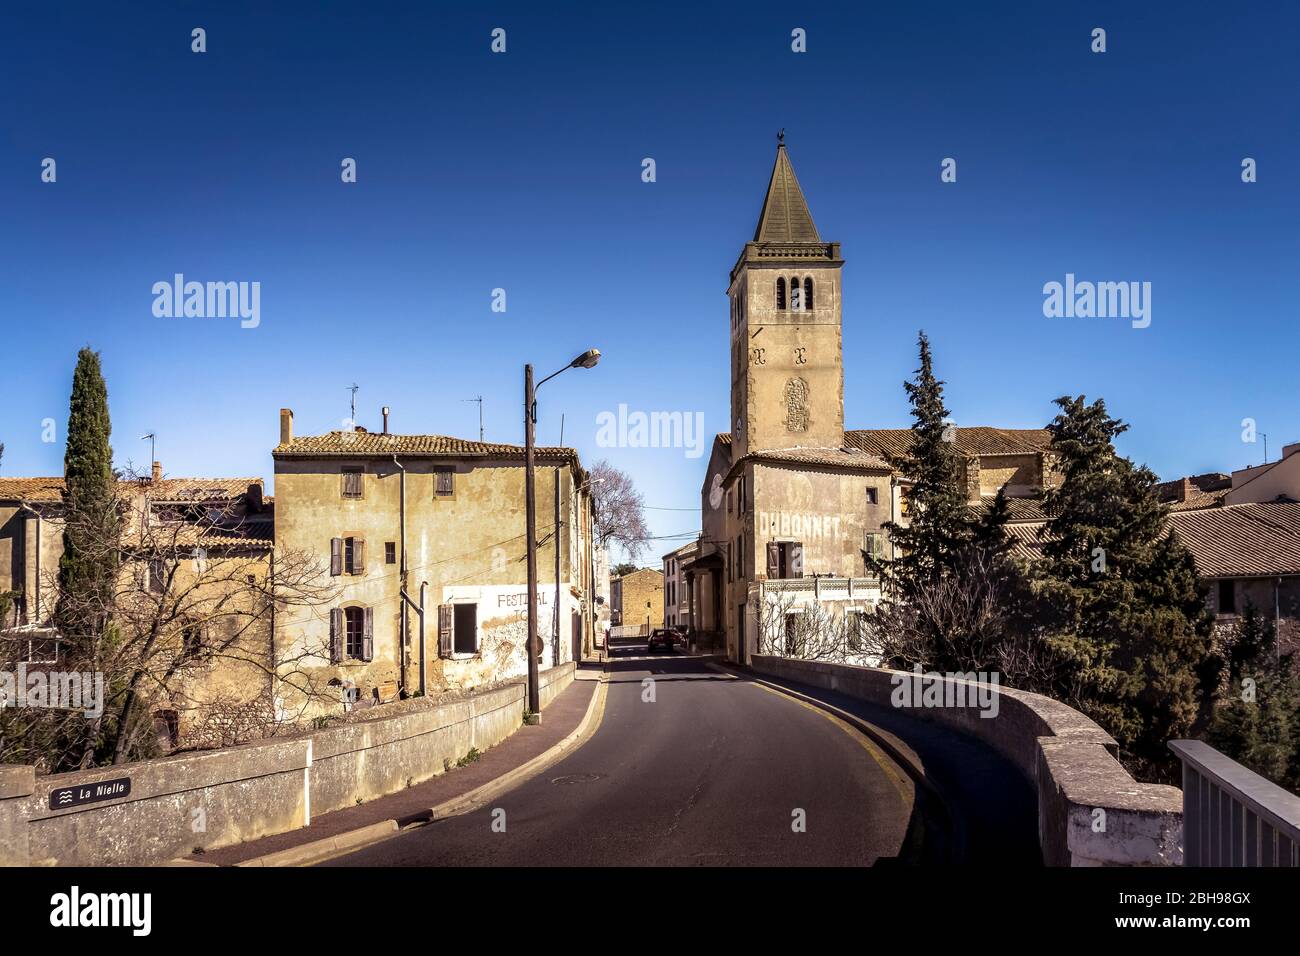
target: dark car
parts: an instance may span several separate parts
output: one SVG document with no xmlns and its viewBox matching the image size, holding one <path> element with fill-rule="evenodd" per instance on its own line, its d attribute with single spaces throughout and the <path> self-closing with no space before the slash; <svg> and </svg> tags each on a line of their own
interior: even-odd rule
<svg viewBox="0 0 1300 956">
<path fill-rule="evenodd" d="M 682 638 L 677 631 L 670 629 L 654 629 L 648 639 L 648 651 L 653 652 L 660 648 L 671 652 L 675 645 L 682 644 Z"/>
</svg>

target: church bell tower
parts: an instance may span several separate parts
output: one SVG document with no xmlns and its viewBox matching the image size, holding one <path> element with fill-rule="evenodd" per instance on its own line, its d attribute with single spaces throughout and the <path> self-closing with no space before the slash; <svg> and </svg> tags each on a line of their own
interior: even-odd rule
<svg viewBox="0 0 1300 956">
<path fill-rule="evenodd" d="M 754 451 L 799 448 L 841 448 L 844 423 L 841 318 L 841 266 L 839 243 L 822 242 L 792 167 L 782 133 L 778 138 L 776 159 L 753 240 L 747 242 L 731 272 L 729 285 L 732 383 L 731 402 L 732 460 Z"/>
</svg>

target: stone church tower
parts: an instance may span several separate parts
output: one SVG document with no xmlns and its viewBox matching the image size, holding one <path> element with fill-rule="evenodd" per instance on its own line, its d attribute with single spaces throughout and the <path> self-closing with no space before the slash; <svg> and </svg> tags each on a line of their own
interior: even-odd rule
<svg viewBox="0 0 1300 956">
<path fill-rule="evenodd" d="M 733 460 L 755 451 L 801 447 L 840 448 L 844 441 L 843 380 L 841 321 L 841 266 L 839 243 L 822 242 L 780 136 L 776 159 L 753 241 L 747 243 L 731 272 L 730 284 L 732 393 L 731 398 Z"/>
</svg>

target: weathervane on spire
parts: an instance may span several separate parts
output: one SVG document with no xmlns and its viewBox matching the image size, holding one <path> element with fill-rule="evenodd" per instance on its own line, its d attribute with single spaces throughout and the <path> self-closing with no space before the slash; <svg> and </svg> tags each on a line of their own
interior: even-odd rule
<svg viewBox="0 0 1300 956">
<path fill-rule="evenodd" d="M 778 147 L 783 147 L 785 134 L 784 127 L 778 133 Z"/>
</svg>

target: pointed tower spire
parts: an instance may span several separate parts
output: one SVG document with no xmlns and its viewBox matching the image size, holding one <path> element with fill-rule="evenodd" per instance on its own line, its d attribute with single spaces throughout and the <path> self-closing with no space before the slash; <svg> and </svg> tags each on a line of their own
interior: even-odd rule
<svg viewBox="0 0 1300 956">
<path fill-rule="evenodd" d="M 821 243 L 819 235 L 790 161 L 784 141 L 784 129 L 778 135 L 777 156 L 754 237 L 754 242 L 803 243 Z"/>
</svg>

